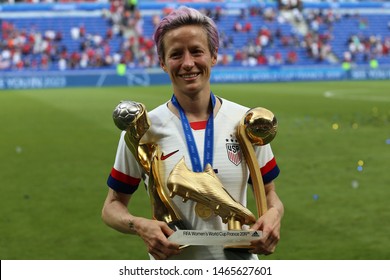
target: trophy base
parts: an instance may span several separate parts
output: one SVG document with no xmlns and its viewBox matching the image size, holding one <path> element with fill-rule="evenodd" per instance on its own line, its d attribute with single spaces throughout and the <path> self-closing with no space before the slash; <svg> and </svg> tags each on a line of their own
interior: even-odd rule
<svg viewBox="0 0 390 280">
<path fill-rule="evenodd" d="M 250 245 L 225 245 L 224 248 L 224 250 L 230 251 L 238 253 L 250 253 L 248 252 L 254 248 L 254 247 Z"/>
<path fill-rule="evenodd" d="M 172 242 L 182 245 L 212 246 L 219 245 L 224 246 L 224 248 L 246 248 L 246 250 L 251 250 L 250 242 L 257 239 L 261 237 L 262 231 L 251 231 L 243 230 L 239 231 L 219 230 L 178 230 L 173 233 L 168 239 Z"/>
</svg>

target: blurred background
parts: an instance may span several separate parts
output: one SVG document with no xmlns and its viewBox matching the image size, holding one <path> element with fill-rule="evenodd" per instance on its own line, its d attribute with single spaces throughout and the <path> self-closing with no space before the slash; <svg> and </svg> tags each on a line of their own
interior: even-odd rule
<svg viewBox="0 0 390 280">
<path fill-rule="evenodd" d="M 282 238 L 276 252 L 264 259 L 390 259 L 390 244 L 388 239 L 390 212 L 387 200 L 390 196 L 390 53 L 390 3 L 386 1 L 287 0 L 207 1 L 122 0 L 106 1 L 0 1 L 0 207 L 3 214 L 0 218 L 0 259 L 148 259 L 145 246 L 138 237 L 119 233 L 105 226 L 99 217 L 107 191 L 106 181 L 113 163 L 120 132 L 114 125 L 111 114 L 117 104 L 124 99 L 143 102 L 149 111 L 171 97 L 169 78 L 159 67 L 152 37 L 155 25 L 167 14 L 180 5 L 192 6 L 216 20 L 220 33 L 218 65 L 214 67 L 211 80 L 215 94 L 250 107 L 261 106 L 273 110 L 279 121 L 279 132 L 272 144 L 281 172 L 276 182 L 278 192 L 287 208 L 282 227 Z M 151 216 L 147 193 L 141 186 L 135 195 L 131 211 L 138 215 Z M 253 197 L 249 194 L 249 207 L 254 207 Z"/>
</svg>

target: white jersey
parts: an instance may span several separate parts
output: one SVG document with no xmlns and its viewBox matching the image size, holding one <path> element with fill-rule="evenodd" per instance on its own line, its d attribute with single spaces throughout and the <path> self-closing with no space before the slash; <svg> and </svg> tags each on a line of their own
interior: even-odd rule
<svg viewBox="0 0 390 280">
<path fill-rule="evenodd" d="M 247 184 L 250 177 L 246 162 L 236 136 L 237 125 L 249 108 L 237 104 L 221 98 L 222 104 L 214 120 L 214 141 L 213 168 L 224 187 L 236 201 L 246 206 Z M 159 145 L 162 153 L 160 160 L 162 167 L 160 174 L 162 182 L 167 182 L 168 175 L 183 156 L 186 164 L 191 169 L 191 162 L 182 125 L 181 120 L 169 110 L 166 103 L 148 113 L 152 125 L 142 139 L 142 143 L 155 143 Z M 122 133 L 119 143 L 114 166 L 108 180 L 108 186 L 119 192 L 130 194 L 134 193 L 144 175 L 141 168 L 127 147 Z M 204 220 L 196 215 L 194 208 L 196 203 L 190 200 L 183 202 L 181 197 L 175 196 L 173 200 L 179 215 L 190 229 L 227 230 L 227 226 L 217 214 Z M 237 253 L 228 251 L 218 246 L 191 246 L 183 250 L 183 253 L 174 257 L 180 259 L 257 259 L 256 255 L 245 253 Z M 256 152 L 264 183 L 268 183 L 278 176 L 279 170 L 273 155 L 270 144 L 260 147 L 256 147 Z M 201 161 L 203 162 L 204 140 L 206 121 L 202 122 L 191 123 L 192 132 L 194 136 Z"/>
</svg>

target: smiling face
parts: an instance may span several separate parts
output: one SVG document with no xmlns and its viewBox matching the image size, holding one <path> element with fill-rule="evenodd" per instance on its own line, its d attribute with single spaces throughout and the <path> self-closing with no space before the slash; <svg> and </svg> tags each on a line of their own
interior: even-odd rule
<svg viewBox="0 0 390 280">
<path fill-rule="evenodd" d="M 195 25 L 187 25 L 168 31 L 165 35 L 163 40 L 164 52 L 164 57 L 160 59 L 160 66 L 169 74 L 173 87 L 174 94 L 196 94 L 201 93 L 210 94 L 210 81 L 211 67 L 214 66 L 217 60 L 216 54 L 212 55 L 209 49 L 208 39 L 205 31 L 201 26 Z"/>
</svg>

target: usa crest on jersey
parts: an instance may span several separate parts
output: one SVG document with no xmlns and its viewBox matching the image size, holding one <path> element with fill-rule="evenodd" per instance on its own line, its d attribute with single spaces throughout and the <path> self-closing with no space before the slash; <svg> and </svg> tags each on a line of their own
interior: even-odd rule
<svg viewBox="0 0 390 280">
<path fill-rule="evenodd" d="M 228 158 L 232 163 L 236 165 L 236 166 L 240 164 L 242 160 L 242 155 L 240 147 L 238 143 L 230 142 L 232 143 L 226 143 L 226 146 Z"/>
</svg>

